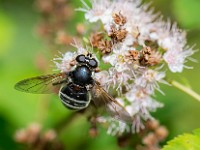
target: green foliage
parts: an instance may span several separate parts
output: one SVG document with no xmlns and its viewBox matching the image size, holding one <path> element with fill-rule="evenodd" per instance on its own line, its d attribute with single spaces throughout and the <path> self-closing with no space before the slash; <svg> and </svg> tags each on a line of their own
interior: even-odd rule
<svg viewBox="0 0 200 150">
<path fill-rule="evenodd" d="M 200 1 L 198 0 L 174 0 L 173 3 L 173 10 L 177 21 L 179 21 L 184 27 L 191 28 L 192 26 L 192 28 L 196 27 L 194 28 L 199 28 L 200 26 L 200 21 L 199 17 L 200 11 L 199 7 L 200 5 Z"/>
<path fill-rule="evenodd" d="M 5 53 L 6 50 L 8 50 L 9 46 L 13 39 L 12 37 L 14 33 L 13 32 L 13 28 L 12 23 L 10 19 L 10 18 L 7 17 L 3 11 L 0 11 L 0 32 L 1 30 L 0 39 L 1 42 L 0 47 L 0 54 L 1 56 L 4 52 Z"/>
<path fill-rule="evenodd" d="M 195 130 L 194 129 L 193 134 L 186 133 L 181 135 L 180 135 L 167 143 L 167 145 L 161 150 L 199 150 L 200 148 L 200 128 Z"/>
</svg>

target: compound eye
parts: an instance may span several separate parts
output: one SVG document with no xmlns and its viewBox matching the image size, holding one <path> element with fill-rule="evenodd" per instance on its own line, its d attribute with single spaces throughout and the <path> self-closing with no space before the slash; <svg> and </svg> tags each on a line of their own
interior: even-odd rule
<svg viewBox="0 0 200 150">
<path fill-rule="evenodd" d="M 86 62 L 85 58 L 86 60 L 85 55 L 79 55 L 76 57 L 76 61 L 80 63 L 82 63 Z"/>
<path fill-rule="evenodd" d="M 90 67 L 95 68 L 98 66 L 98 62 L 93 58 L 91 59 L 90 59 L 88 64 L 89 64 Z"/>
</svg>

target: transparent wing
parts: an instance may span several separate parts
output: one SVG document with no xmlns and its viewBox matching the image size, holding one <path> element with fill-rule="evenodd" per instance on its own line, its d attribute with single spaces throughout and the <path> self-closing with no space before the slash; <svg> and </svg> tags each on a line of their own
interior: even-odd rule
<svg viewBox="0 0 200 150">
<path fill-rule="evenodd" d="M 63 73 L 57 73 L 59 74 L 54 74 L 39 76 L 26 79 L 22 80 L 15 84 L 15 89 L 19 90 L 20 91 L 29 93 L 42 94 L 55 93 L 57 89 L 62 83 L 67 82 L 67 75 Z"/>
<path fill-rule="evenodd" d="M 132 119 L 133 120 L 129 113 L 128 113 L 124 107 L 111 96 L 96 82 L 92 90 L 93 97 L 92 101 L 93 99 L 94 104 L 98 107 L 102 106 L 112 117 L 121 121 L 128 123 L 132 123 Z"/>
</svg>

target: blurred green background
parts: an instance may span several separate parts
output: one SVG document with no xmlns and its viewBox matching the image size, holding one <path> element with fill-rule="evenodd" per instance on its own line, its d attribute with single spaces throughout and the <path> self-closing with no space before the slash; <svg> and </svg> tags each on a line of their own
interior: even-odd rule
<svg viewBox="0 0 200 150">
<path fill-rule="evenodd" d="M 22 79 L 29 77 L 43 74 L 48 72 L 51 73 L 52 68 L 50 64 L 52 64 L 51 60 L 54 56 L 49 48 L 36 32 L 36 27 L 41 17 L 35 8 L 34 1 L 30 0 L 0 0 L 0 150 L 6 150 L 21 149 L 22 147 L 18 144 L 14 142 L 14 134 L 16 130 L 25 127 L 33 122 L 38 122 L 42 124 L 44 130 L 55 126 L 58 122 L 73 113 L 63 107 L 56 95 L 40 95 L 28 94 L 16 91 L 13 87 L 16 82 Z M 197 101 L 184 93 L 173 87 L 166 86 L 162 86 L 163 91 L 166 93 L 166 97 L 158 94 L 157 99 L 164 103 L 165 107 L 153 114 L 160 122 L 160 123 L 168 128 L 169 132 L 168 140 L 177 135 L 186 132 L 190 132 L 194 129 L 200 127 L 200 121 L 199 117 L 200 113 L 200 102 Z M 178 23 L 179 27 L 185 29 L 187 32 L 188 44 L 192 45 L 196 44 L 195 48 L 200 49 L 200 20 L 199 16 L 200 12 L 200 0 L 152 0 L 152 5 L 155 9 L 163 14 L 165 19 L 170 18 Z M 89 125 L 85 117 L 80 115 L 67 126 L 59 136 L 62 142 L 66 145 L 67 149 L 76 149 L 84 147 L 89 150 L 98 149 L 110 150 L 113 149 L 119 149 L 116 143 L 116 138 L 106 134 L 106 129 L 101 129 L 99 135 L 95 138 L 90 138 L 88 134 Z M 192 87 L 196 92 L 200 93 L 199 79 L 200 71 L 199 63 L 188 62 L 187 66 L 194 66 L 194 70 L 187 70 L 186 68 L 182 74 L 170 74 L 171 78 L 176 79 Z M 47 71 L 45 72 L 39 69 L 37 62 L 37 58 L 41 56 L 45 56 Z M 78 0 L 72 2 L 70 5 L 76 8 L 82 6 L 80 1 Z M 83 13 L 79 12 L 75 12 L 74 17 L 83 19 Z M 74 21 L 67 26 L 71 29 L 75 28 L 73 25 L 74 22 L 81 22 L 81 20 L 73 19 Z M 193 54 L 193 58 L 200 60 L 200 52 Z"/>
</svg>

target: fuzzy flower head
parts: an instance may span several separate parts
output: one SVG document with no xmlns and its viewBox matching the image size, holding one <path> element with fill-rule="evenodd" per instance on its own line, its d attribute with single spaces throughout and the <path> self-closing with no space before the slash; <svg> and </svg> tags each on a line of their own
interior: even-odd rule
<svg viewBox="0 0 200 150">
<path fill-rule="evenodd" d="M 57 67 L 61 72 L 65 72 L 73 67 L 75 64 L 74 60 L 76 56 L 91 47 L 93 48 L 93 53 L 94 57 L 99 59 L 98 71 L 94 72 L 93 77 L 107 93 L 111 93 L 110 96 L 116 101 L 115 103 L 130 115 L 131 120 L 131 124 L 130 126 L 121 120 L 106 118 L 103 116 L 97 118 L 98 122 L 110 124 L 108 129 L 108 133 L 113 135 L 125 132 L 138 132 L 144 128 L 143 122 L 145 121 L 154 119 L 151 113 L 164 105 L 155 99 L 155 91 L 158 91 L 164 94 L 159 85 L 162 84 L 168 84 L 166 80 L 166 65 L 169 69 L 168 70 L 174 73 L 183 71 L 183 68 L 190 68 L 184 64 L 189 60 L 193 60 L 189 57 L 194 53 L 193 49 L 187 46 L 186 33 L 178 28 L 176 24 L 171 25 L 170 21 L 164 22 L 158 14 L 154 14 L 149 4 L 142 4 L 141 0 L 91 0 L 91 7 L 82 0 L 84 7 L 77 9 L 84 12 L 86 20 L 91 23 L 91 28 L 96 30 L 94 32 L 89 34 L 90 43 L 88 42 L 87 48 L 76 46 L 78 52 L 68 52 L 61 58 L 56 58 L 61 62 L 55 62 Z M 116 107 L 112 107 L 114 112 Z M 95 23 L 95 29 L 93 26 Z"/>
<path fill-rule="evenodd" d="M 87 54 L 89 51 L 90 50 L 85 48 L 79 43 L 75 42 L 77 41 L 73 42 L 76 43 L 71 45 L 76 48 L 76 51 L 74 52 L 69 51 L 64 54 L 61 54 L 61 57 L 54 58 L 53 61 L 55 63 L 57 70 L 60 70 L 60 72 L 68 72 L 73 69 L 73 67 L 77 64 L 76 60 L 75 60 L 78 55 L 83 54 Z"/>
<path fill-rule="evenodd" d="M 70 52 L 66 52 L 64 55 L 63 53 L 61 59 L 60 57 L 58 58 L 54 58 L 54 61 L 58 70 L 60 70 L 62 72 L 68 72 L 76 63 L 75 61 L 76 53 Z M 58 62 L 59 61 L 61 62 Z"/>
</svg>

